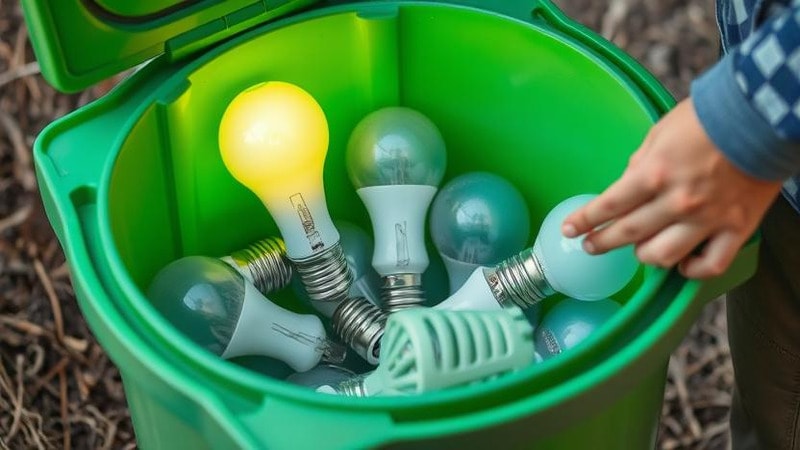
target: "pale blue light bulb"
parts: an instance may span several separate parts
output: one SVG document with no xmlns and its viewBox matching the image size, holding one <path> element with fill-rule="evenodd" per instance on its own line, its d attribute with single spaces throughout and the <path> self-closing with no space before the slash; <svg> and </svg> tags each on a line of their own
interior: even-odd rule
<svg viewBox="0 0 800 450">
<path fill-rule="evenodd" d="M 476 267 L 494 265 L 522 250 L 529 239 L 530 231 L 529 211 L 525 200 L 518 190 L 505 179 L 487 172 L 471 172 L 454 178 L 441 189 L 433 201 L 430 216 L 430 230 L 432 239 L 447 268 L 452 292 L 460 288 Z"/>
<path fill-rule="evenodd" d="M 575 347 L 584 341 L 621 309 L 619 304 L 609 299 L 603 299 L 591 302 L 583 301 L 571 298 L 566 298 L 554 306 L 545 314 L 535 332 L 535 347 L 538 354 L 544 359 L 548 359 Z"/>
<path fill-rule="evenodd" d="M 585 236 L 574 238 L 566 238 L 561 232 L 561 224 L 568 215 L 593 199 L 597 195 L 585 194 L 569 198 L 556 205 L 545 217 L 533 247 L 533 253 L 542 266 L 545 278 L 551 287 L 556 291 L 580 300 L 597 300 L 611 296 L 619 291 L 633 278 L 639 264 L 635 256 L 633 246 L 629 245 L 616 249 L 602 255 L 590 255 L 583 250 L 582 243 Z"/>
<path fill-rule="evenodd" d="M 356 188 L 393 185 L 419 185 L 438 186 L 444 174 L 446 165 L 446 153 L 444 140 L 438 129 L 432 121 L 418 111 L 404 107 L 386 107 L 370 113 L 359 122 L 353 131 L 348 142 L 346 159 L 349 175 L 353 184 Z"/>
</svg>

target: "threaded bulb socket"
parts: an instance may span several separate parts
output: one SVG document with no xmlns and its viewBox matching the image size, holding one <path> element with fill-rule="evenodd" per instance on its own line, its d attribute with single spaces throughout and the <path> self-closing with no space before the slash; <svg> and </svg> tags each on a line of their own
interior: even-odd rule
<svg viewBox="0 0 800 450">
<path fill-rule="evenodd" d="M 328 249 L 320 253 L 301 260 L 295 260 L 290 258 L 310 300 L 324 302 L 341 302 L 347 298 L 347 294 L 353 281 L 353 276 L 347 264 L 341 244 L 337 242 Z"/>
<path fill-rule="evenodd" d="M 343 301 L 337 308 L 332 318 L 332 328 L 337 335 L 360 356 L 370 364 L 377 365 L 379 361 L 380 351 L 380 342 L 384 332 L 387 316 L 381 309 L 362 297 L 354 297 Z"/>
<path fill-rule="evenodd" d="M 541 263 L 533 252 L 532 248 L 528 248 L 485 271 L 485 276 L 494 296 L 501 305 L 505 307 L 516 305 L 523 309 L 527 309 L 555 293 L 545 277 Z"/>
<path fill-rule="evenodd" d="M 280 238 L 270 237 L 254 243 L 243 249 L 233 252 L 230 256 L 234 263 L 241 269 L 249 273 L 255 287 L 264 295 L 268 295 L 287 286 L 291 280 L 293 273 L 292 265 L 286 255 L 286 249 L 284 241 Z"/>
<path fill-rule="evenodd" d="M 381 301 L 384 310 L 390 313 L 405 309 L 422 306 L 425 301 L 425 293 L 422 287 L 422 279 L 421 274 L 409 273 L 388 275 L 383 277 L 383 284 L 381 288 Z"/>
</svg>

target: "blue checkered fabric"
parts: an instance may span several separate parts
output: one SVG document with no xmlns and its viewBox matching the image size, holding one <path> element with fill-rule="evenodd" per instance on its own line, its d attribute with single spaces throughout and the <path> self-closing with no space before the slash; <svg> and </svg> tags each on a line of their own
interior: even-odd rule
<svg viewBox="0 0 800 450">
<path fill-rule="evenodd" d="M 747 101 L 780 139 L 792 143 L 793 151 L 800 152 L 800 0 L 717 0 L 717 16 L 724 51 L 732 57 L 733 72 L 736 83 Z M 795 176 L 786 181 L 783 192 L 796 209 L 800 212 L 800 167 L 794 167 Z"/>
</svg>

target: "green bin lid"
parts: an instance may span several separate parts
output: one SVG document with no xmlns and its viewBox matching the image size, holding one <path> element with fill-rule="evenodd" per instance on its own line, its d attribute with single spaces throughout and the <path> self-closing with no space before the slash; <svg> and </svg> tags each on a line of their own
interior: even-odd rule
<svg viewBox="0 0 800 450">
<path fill-rule="evenodd" d="M 253 26 L 284 15 L 318 1 L 313 0 L 37 0 L 21 0 L 31 41 L 45 79 L 57 89 L 67 92 L 77 91 L 166 52 L 173 59 L 177 59 Z"/>
</svg>

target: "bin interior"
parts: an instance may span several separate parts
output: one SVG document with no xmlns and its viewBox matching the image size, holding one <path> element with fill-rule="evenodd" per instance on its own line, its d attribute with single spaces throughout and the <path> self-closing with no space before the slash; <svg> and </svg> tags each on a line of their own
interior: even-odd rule
<svg viewBox="0 0 800 450">
<path fill-rule="evenodd" d="M 522 192 L 530 208 L 534 234 L 548 210 L 566 197 L 580 193 L 599 192 L 619 175 L 657 114 L 641 92 L 618 69 L 593 55 L 577 42 L 546 27 L 528 24 L 475 9 L 442 5 L 381 3 L 360 5 L 357 10 L 337 8 L 315 12 L 264 27 L 210 51 L 182 69 L 158 89 L 155 101 L 142 107 L 141 114 L 130 119 L 107 182 L 107 222 L 114 245 L 107 250 L 119 257 L 126 277 L 119 282 L 134 287 L 137 293 L 126 301 L 147 320 L 156 316 L 142 294 L 159 268 L 184 255 L 222 256 L 267 235 L 276 235 L 278 229 L 259 200 L 229 174 L 222 163 L 217 143 L 218 123 L 229 101 L 245 87 L 268 80 L 292 81 L 312 94 L 323 107 L 329 123 L 330 144 L 325 166 L 325 191 L 332 218 L 351 221 L 370 231 L 370 221 L 346 174 L 344 151 L 349 134 L 358 121 L 369 112 L 388 105 L 409 106 L 427 115 L 439 127 L 447 143 L 448 165 L 445 181 L 469 171 L 490 171 L 506 178 Z M 163 344 L 192 353 L 192 344 L 161 320 L 147 326 Z M 645 268 L 615 300 L 625 303 L 648 288 L 651 271 Z M 300 313 L 309 310 L 287 289 L 269 298 Z M 265 365 L 266 374 L 280 378 L 288 373 L 282 364 Z M 447 287 L 433 281 L 426 288 L 441 300 Z M 224 361 L 208 357 L 202 364 L 231 365 Z M 432 260 L 438 259 L 434 247 L 427 246 Z M 225 372 L 246 376 L 237 368 Z M 465 395 L 481 386 L 468 386 Z"/>
</svg>

